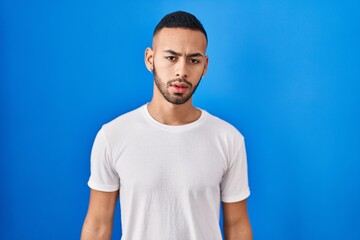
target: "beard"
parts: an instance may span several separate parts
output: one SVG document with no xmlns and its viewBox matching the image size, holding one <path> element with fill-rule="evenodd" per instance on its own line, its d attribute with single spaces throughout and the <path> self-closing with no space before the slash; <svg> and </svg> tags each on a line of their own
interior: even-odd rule
<svg viewBox="0 0 360 240">
<path fill-rule="evenodd" d="M 186 103 L 192 96 L 195 92 L 202 78 L 201 76 L 198 82 L 194 87 L 192 83 L 183 78 L 178 78 L 170 80 L 165 83 L 160 79 L 156 72 L 155 64 L 153 68 L 154 80 L 155 84 L 160 92 L 163 96 L 168 102 L 173 104 L 180 105 Z M 185 83 L 187 84 L 188 88 L 186 92 L 185 93 L 181 93 L 177 92 L 172 94 L 169 90 L 170 87 L 174 82 Z"/>
</svg>

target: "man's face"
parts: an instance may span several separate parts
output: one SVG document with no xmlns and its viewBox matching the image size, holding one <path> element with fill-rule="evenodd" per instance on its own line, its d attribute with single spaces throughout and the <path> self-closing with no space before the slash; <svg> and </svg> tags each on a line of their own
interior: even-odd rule
<svg viewBox="0 0 360 240">
<path fill-rule="evenodd" d="M 179 28 L 163 28 L 154 36 L 153 43 L 153 50 L 148 48 L 146 51 L 145 61 L 148 68 L 153 70 L 154 76 L 154 80 L 156 87 L 154 94 L 160 94 L 169 102 L 173 104 L 182 104 L 186 102 L 191 98 L 197 87 L 201 79 L 205 74 L 207 69 L 208 59 L 205 55 L 207 42 L 204 35 L 201 31 Z"/>
</svg>

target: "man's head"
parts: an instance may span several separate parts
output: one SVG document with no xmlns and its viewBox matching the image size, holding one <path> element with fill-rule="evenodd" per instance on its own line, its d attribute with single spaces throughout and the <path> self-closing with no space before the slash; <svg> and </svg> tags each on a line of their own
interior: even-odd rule
<svg viewBox="0 0 360 240">
<path fill-rule="evenodd" d="M 154 73 L 154 82 L 156 86 L 154 89 L 154 97 L 163 97 L 169 102 L 173 104 L 181 104 L 185 103 L 191 98 L 197 87 L 201 79 L 206 73 L 208 62 L 208 57 L 206 56 L 207 38 L 206 32 L 197 18 L 189 13 L 179 11 L 166 15 L 159 23 L 154 30 L 153 43 L 153 48 L 147 48 L 145 54 L 145 63 L 148 69 Z"/>
<path fill-rule="evenodd" d="M 207 36 L 207 34 L 203 26 L 199 20 L 193 15 L 189 13 L 182 11 L 178 11 L 165 15 L 161 20 L 155 28 L 154 30 L 153 37 L 162 29 L 165 28 L 181 28 L 186 29 L 197 30 L 203 33 L 206 39 L 206 41 L 208 41 Z"/>
</svg>

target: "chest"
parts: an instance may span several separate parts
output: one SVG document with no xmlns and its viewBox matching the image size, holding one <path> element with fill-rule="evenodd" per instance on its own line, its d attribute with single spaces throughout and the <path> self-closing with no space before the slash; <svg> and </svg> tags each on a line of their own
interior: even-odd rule
<svg viewBox="0 0 360 240">
<path fill-rule="evenodd" d="M 197 136 L 175 136 L 171 137 L 165 136 L 159 136 L 155 139 L 150 136 L 143 136 L 145 137 L 132 140 L 127 142 L 126 146 L 123 146 L 117 157 L 116 170 L 119 175 L 120 181 L 120 189 L 127 190 L 145 192 L 155 192 L 188 191 L 194 193 L 210 190 L 218 190 L 223 175 L 227 168 L 225 151 L 214 141 Z"/>
</svg>

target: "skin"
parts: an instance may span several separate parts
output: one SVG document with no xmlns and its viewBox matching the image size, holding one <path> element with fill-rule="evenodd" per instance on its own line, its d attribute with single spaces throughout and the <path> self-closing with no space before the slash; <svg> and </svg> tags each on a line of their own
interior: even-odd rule
<svg viewBox="0 0 360 240">
<path fill-rule="evenodd" d="M 223 211 L 224 223 L 223 221 L 224 234 L 225 240 L 249 240 L 253 239 L 252 236 L 252 231 L 249 218 L 248 216 L 247 205 L 246 199 L 241 201 L 232 203 L 222 203 Z"/>
<path fill-rule="evenodd" d="M 149 71 L 154 72 L 154 81 L 153 96 L 151 101 L 148 105 L 148 110 L 151 116 L 158 121 L 164 124 L 173 126 L 187 124 L 195 121 L 201 116 L 201 111 L 193 106 L 192 101 L 192 96 L 202 77 L 206 74 L 208 66 L 208 57 L 206 53 L 207 42 L 205 36 L 200 31 L 180 28 L 163 28 L 153 37 L 153 48 L 147 48 L 145 51 L 145 64 Z M 111 239 L 114 212 L 117 199 L 118 201 L 119 191 L 113 192 L 103 192 L 91 189 L 89 207 L 87 215 L 84 222 L 81 238 L 82 240 Z M 226 240 L 252 240 L 252 233 L 247 208 L 246 200 L 232 203 L 222 203 L 224 216 L 224 231 Z"/>
<path fill-rule="evenodd" d="M 156 75 L 163 84 L 167 84 L 168 81 L 179 78 L 185 79 L 193 85 L 193 87 L 197 85 L 202 77 L 206 75 L 208 64 L 208 57 L 205 55 L 207 42 L 205 36 L 199 31 L 177 28 L 163 28 L 154 36 L 153 43 L 153 49 L 147 48 L 145 52 L 145 63 L 147 68 L 152 72 L 156 67 Z M 151 116 L 159 122 L 169 125 L 180 125 L 189 123 L 197 120 L 200 116 L 201 112 L 192 105 L 192 98 L 182 104 L 174 104 L 167 101 L 162 94 L 154 81 L 153 98 L 148 105 L 148 109 Z M 189 88 L 182 94 L 186 95 L 189 94 L 195 88 Z M 170 87 L 167 88 L 170 94 L 174 95 L 177 93 Z"/>
<path fill-rule="evenodd" d="M 112 229 L 113 224 L 114 212 L 117 200 L 119 195 L 119 191 L 111 192 L 104 192 L 91 189 L 90 193 L 90 197 L 88 210 L 83 226 L 81 236 L 81 240 L 103 240 L 111 239 Z"/>
</svg>

